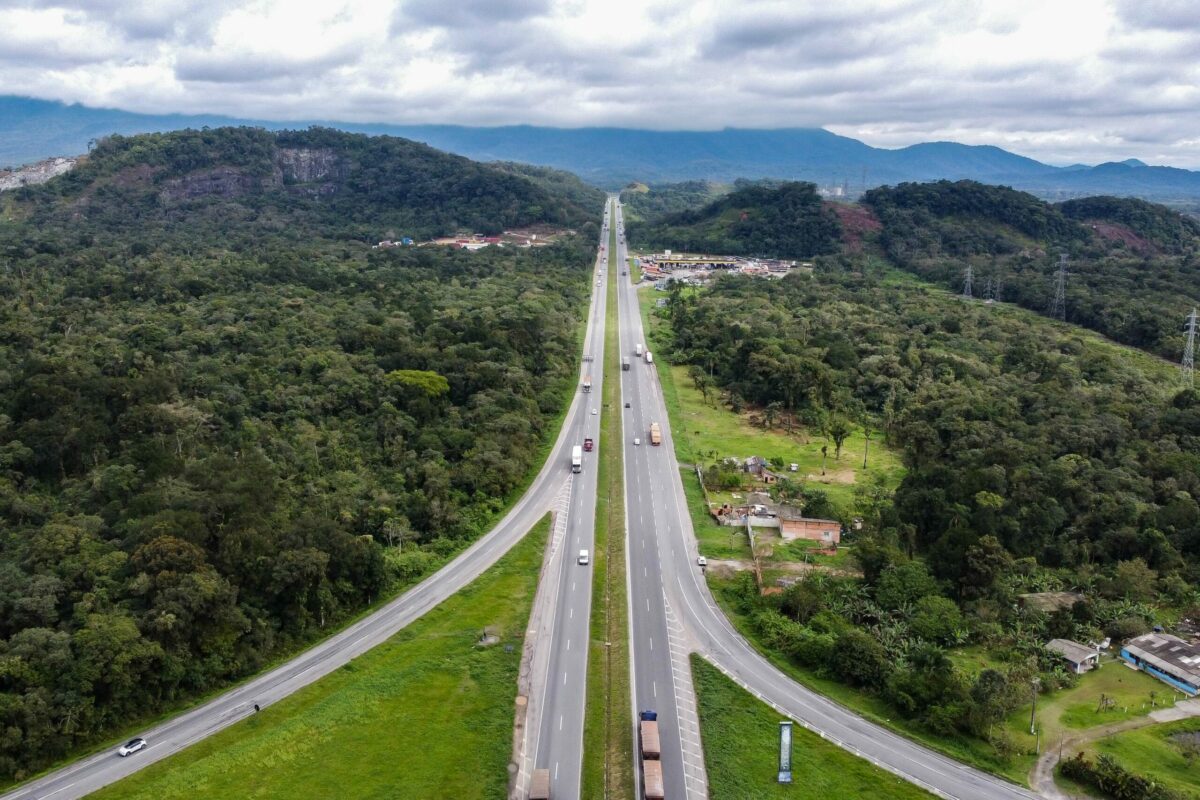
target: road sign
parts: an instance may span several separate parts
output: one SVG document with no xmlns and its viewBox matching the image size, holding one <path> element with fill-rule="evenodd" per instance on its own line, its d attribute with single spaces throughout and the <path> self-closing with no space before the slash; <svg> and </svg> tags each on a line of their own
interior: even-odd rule
<svg viewBox="0 0 1200 800">
<path fill-rule="evenodd" d="M 778 783 L 792 783 L 791 761 L 792 739 L 792 721 L 781 721 L 780 726 L 780 742 Z"/>
</svg>

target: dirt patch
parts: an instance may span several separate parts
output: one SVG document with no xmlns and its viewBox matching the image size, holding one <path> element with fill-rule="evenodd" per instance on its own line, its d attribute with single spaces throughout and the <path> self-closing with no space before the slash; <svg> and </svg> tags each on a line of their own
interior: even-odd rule
<svg viewBox="0 0 1200 800">
<path fill-rule="evenodd" d="M 862 252 L 862 242 L 864 238 L 881 230 L 882 225 L 870 209 L 858 204 L 836 203 L 825 203 L 838 217 L 842 227 L 842 239 L 848 251 L 852 253 Z"/>
<path fill-rule="evenodd" d="M 1143 255 L 1157 254 L 1158 250 L 1152 243 L 1136 234 L 1132 229 L 1120 224 L 1101 221 L 1086 222 L 1098 237 L 1107 242 L 1116 242 L 1123 243 L 1126 248 L 1132 252 Z"/>
<path fill-rule="evenodd" d="M 836 470 L 828 470 L 824 475 L 818 474 L 809 474 L 805 476 L 807 480 L 815 482 L 831 484 L 853 484 L 856 480 L 856 471 L 850 468 L 844 468 Z"/>
</svg>

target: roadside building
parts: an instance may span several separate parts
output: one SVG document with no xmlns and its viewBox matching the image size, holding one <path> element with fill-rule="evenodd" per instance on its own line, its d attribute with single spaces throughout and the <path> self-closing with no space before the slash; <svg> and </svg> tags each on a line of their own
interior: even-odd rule
<svg viewBox="0 0 1200 800">
<path fill-rule="evenodd" d="M 1055 638 L 1049 641 L 1046 645 L 1047 649 L 1059 655 L 1071 665 L 1072 671 L 1076 674 L 1082 674 L 1099 666 L 1099 652 L 1093 648 L 1071 640 Z"/>
<path fill-rule="evenodd" d="M 1122 649 L 1120 655 L 1126 661 L 1190 696 L 1200 695 L 1200 647 L 1170 634 L 1154 632 L 1129 640 Z"/>
<path fill-rule="evenodd" d="M 799 517 L 797 518 L 784 518 L 780 520 L 780 529 L 781 537 L 785 540 L 807 539 L 829 545 L 836 545 L 840 542 L 841 526 L 839 521 L 814 518 Z"/>
</svg>

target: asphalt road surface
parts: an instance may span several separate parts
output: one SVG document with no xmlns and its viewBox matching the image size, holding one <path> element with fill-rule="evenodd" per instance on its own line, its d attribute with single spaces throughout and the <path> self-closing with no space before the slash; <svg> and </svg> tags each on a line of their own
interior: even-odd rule
<svg viewBox="0 0 1200 800">
<path fill-rule="evenodd" d="M 550 610 L 554 615 L 552 641 L 548 669 L 539 672 L 530 694 L 539 693 L 540 721 L 536 740 L 527 745 L 532 749 L 534 767 L 550 770 L 551 797 L 574 798 L 580 797 L 590 616 L 591 610 L 598 464 L 601 446 L 615 446 L 600 440 L 600 414 L 603 388 L 605 324 L 608 273 L 607 262 L 608 225 L 602 226 L 602 256 L 597 273 L 585 358 L 590 356 L 591 393 L 582 393 L 587 412 L 577 417 L 571 444 L 582 445 L 584 437 L 594 438 L 595 450 L 583 453 L 583 470 L 573 477 L 564 532 L 556 559 L 559 572 L 557 597 Z M 578 564 L 581 549 L 589 552 L 588 565 Z"/>
<path fill-rule="evenodd" d="M 571 446 L 582 443 L 585 430 L 597 430 L 599 417 L 590 414 L 599 396 L 597 387 L 590 395 L 578 391 L 547 461 L 525 494 L 497 525 L 446 566 L 381 609 L 276 668 L 208 702 L 141 733 L 149 741 L 146 749 L 125 758 L 116 755 L 115 746 L 20 786 L 3 795 L 0 800 L 69 800 L 84 796 L 125 777 L 253 714 L 255 704 L 265 708 L 310 684 L 381 643 L 473 581 L 514 546 L 551 507 L 571 469 Z M 562 753 L 573 752 L 574 786 L 578 786 L 583 708 L 583 667 L 564 663 L 563 670 L 578 670 L 578 683 L 572 687 L 578 708 L 570 715 L 577 730 L 573 739 L 562 743 Z M 603 346 L 603 285 L 593 292 L 583 352 Z M 590 539 L 595 501 L 595 469 L 587 470 L 590 454 L 585 454 L 585 476 L 590 472 L 591 496 L 586 525 L 578 518 L 578 536 Z M 586 655 L 588 605 L 581 605 L 574 613 L 584 627 L 576 651 Z M 579 602 L 590 602 L 590 569 L 580 568 Z M 600 359 L 594 372 L 590 363 L 581 364 L 580 379 L 587 374 L 598 380 Z M 555 749 L 555 758 L 567 759 Z"/>
<path fill-rule="evenodd" d="M 939 754 L 868 721 L 853 712 L 795 682 L 772 665 L 739 635 L 716 605 L 697 565 L 698 552 L 655 367 L 640 363 L 622 374 L 622 392 L 633 408 L 626 410 L 626 440 L 641 433 L 642 445 L 625 444 L 634 692 L 636 707 L 658 709 L 662 734 L 664 778 L 669 799 L 695 797 L 703 773 L 690 772 L 688 732 L 690 687 L 680 687 L 682 677 L 674 653 L 665 650 L 664 636 L 685 642 L 683 647 L 700 653 L 737 682 L 788 717 L 850 751 L 938 795 L 963 800 L 1027 800 L 1036 796 L 1030 791 Z M 637 291 L 628 278 L 620 283 L 618 302 L 623 354 L 632 356 L 633 343 L 645 342 L 637 301 Z M 647 445 L 649 422 L 658 420 L 664 433 L 660 448 Z M 617 256 L 625 263 L 623 239 Z M 796 751 L 794 760 L 802 760 L 806 754 Z M 623 228 L 618 209 L 617 230 Z"/>
</svg>

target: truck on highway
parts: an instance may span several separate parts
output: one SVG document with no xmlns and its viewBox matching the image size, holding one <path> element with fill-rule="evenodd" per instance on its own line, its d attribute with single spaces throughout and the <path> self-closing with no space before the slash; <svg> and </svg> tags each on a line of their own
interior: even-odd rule
<svg viewBox="0 0 1200 800">
<path fill-rule="evenodd" d="M 622 357 L 622 371 L 628 371 L 631 367 L 631 363 L 629 357 Z"/>
<path fill-rule="evenodd" d="M 582 449 L 579 445 L 575 445 L 572 449 L 571 463 L 572 473 L 580 473 L 582 470 Z"/>
<path fill-rule="evenodd" d="M 594 439 L 591 437 L 585 437 L 583 444 L 583 450 L 587 452 L 593 451 L 594 447 Z"/>
<path fill-rule="evenodd" d="M 661 429 L 659 423 L 653 422 L 650 426 L 649 432 L 650 444 L 656 446 L 661 445 Z"/>
<path fill-rule="evenodd" d="M 548 769 L 535 769 L 534 772 L 529 796 L 529 800 L 550 800 L 550 773 Z"/>
<path fill-rule="evenodd" d="M 651 352 L 647 350 L 645 353 L 645 364 L 653 364 L 653 356 Z"/>
<path fill-rule="evenodd" d="M 641 357 L 643 353 L 643 346 L 640 342 L 635 345 L 635 356 Z"/>
<path fill-rule="evenodd" d="M 582 390 L 585 392 L 590 392 L 592 387 L 592 380 L 590 375 L 584 377 L 582 385 Z"/>
<path fill-rule="evenodd" d="M 647 800 L 664 800 L 665 796 L 661 762 L 656 760 L 643 760 L 643 797 Z"/>
<path fill-rule="evenodd" d="M 642 759 L 659 760 L 661 753 L 656 711 L 647 710 L 640 713 L 639 730 L 639 737 Z"/>
</svg>

